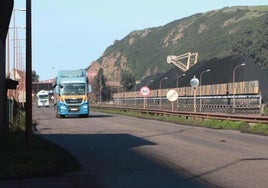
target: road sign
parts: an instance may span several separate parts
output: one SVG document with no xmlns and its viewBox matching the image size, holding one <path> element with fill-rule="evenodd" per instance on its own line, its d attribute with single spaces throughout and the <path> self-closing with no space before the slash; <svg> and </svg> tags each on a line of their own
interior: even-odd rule
<svg viewBox="0 0 268 188">
<path fill-rule="evenodd" d="M 145 97 L 146 97 L 150 94 L 150 90 L 147 86 L 143 86 L 140 90 L 141 95 Z"/>
<path fill-rule="evenodd" d="M 167 93 L 167 99 L 172 102 L 177 100 L 178 96 L 178 93 L 174 90 L 169 90 Z"/>
</svg>

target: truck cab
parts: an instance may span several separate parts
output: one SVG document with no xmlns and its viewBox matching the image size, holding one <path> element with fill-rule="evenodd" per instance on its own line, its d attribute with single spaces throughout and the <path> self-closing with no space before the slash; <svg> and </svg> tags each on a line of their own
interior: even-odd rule
<svg viewBox="0 0 268 188">
<path fill-rule="evenodd" d="M 36 96 L 37 96 L 37 106 L 40 107 L 48 107 L 50 106 L 49 97 L 49 92 L 44 90 L 42 90 L 38 92 Z"/>
<path fill-rule="evenodd" d="M 71 70 L 67 71 L 59 71 L 57 76 L 55 80 L 56 82 L 54 88 L 54 104 L 56 111 L 56 117 L 63 118 L 61 117 L 71 116 L 88 117 L 90 110 L 89 98 L 88 95 L 90 91 L 91 93 L 91 87 L 88 83 L 88 79 L 85 70 Z"/>
</svg>

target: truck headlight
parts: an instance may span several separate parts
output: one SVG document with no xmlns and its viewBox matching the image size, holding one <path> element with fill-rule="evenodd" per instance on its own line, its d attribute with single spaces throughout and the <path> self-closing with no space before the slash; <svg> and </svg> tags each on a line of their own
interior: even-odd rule
<svg viewBox="0 0 268 188">
<path fill-rule="evenodd" d="M 66 110 L 68 108 L 64 105 L 61 105 L 60 108 L 62 110 Z"/>
<path fill-rule="evenodd" d="M 83 105 L 82 106 L 83 109 L 88 109 L 88 105 L 85 104 Z"/>
</svg>

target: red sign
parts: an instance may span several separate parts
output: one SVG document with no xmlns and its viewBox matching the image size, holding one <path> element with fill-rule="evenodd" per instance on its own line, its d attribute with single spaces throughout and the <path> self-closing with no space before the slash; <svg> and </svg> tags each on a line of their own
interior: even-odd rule
<svg viewBox="0 0 268 188">
<path fill-rule="evenodd" d="M 145 97 L 149 95 L 150 94 L 150 90 L 147 86 L 143 86 L 140 90 L 141 95 Z"/>
</svg>

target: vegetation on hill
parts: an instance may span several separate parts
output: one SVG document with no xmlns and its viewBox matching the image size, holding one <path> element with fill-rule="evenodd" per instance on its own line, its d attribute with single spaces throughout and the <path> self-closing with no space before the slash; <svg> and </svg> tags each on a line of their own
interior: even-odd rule
<svg viewBox="0 0 268 188">
<path fill-rule="evenodd" d="M 173 67 L 165 62 L 168 55 L 180 55 L 189 52 L 199 52 L 198 61 L 208 61 L 214 58 L 222 58 L 236 54 L 240 54 L 251 59 L 254 63 L 259 64 L 261 67 L 268 68 L 268 39 L 267 35 L 268 31 L 268 6 L 256 6 L 250 7 L 246 6 L 226 7 L 222 9 L 210 11 L 202 14 L 196 14 L 189 17 L 174 21 L 163 26 L 136 31 L 134 31 L 121 40 L 114 41 L 114 44 L 108 47 L 103 54 L 96 62 L 100 64 L 104 69 L 104 75 L 107 71 L 105 69 L 106 65 L 110 63 L 109 59 L 113 59 L 115 69 L 127 70 L 134 75 L 137 81 L 147 76 L 160 72 L 164 72 Z M 116 81 L 114 75 L 106 75 L 108 80 Z"/>
</svg>

